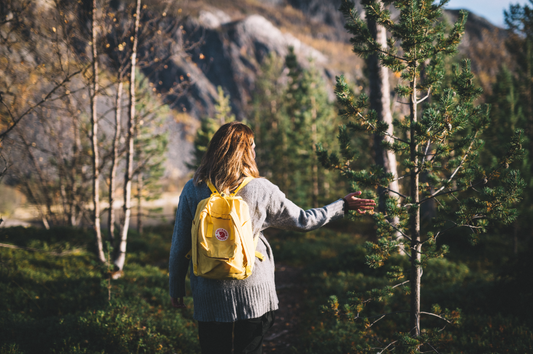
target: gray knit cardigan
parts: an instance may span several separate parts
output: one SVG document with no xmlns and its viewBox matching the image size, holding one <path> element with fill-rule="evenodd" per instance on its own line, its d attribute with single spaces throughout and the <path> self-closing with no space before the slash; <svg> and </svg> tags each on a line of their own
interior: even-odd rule
<svg viewBox="0 0 533 354">
<path fill-rule="evenodd" d="M 335 219 L 343 217 L 344 201 L 340 199 L 326 206 L 305 211 L 287 199 L 277 186 L 263 178 L 255 178 L 238 193 L 249 206 L 254 237 L 260 237 L 256 249 L 265 256 L 263 261 L 256 259 L 252 275 L 245 280 L 213 280 L 195 276 L 191 268 L 190 275 L 194 309 L 194 318 L 199 321 L 233 322 L 239 320 L 257 318 L 270 311 L 278 309 L 278 300 L 275 288 L 274 275 L 274 259 L 271 247 L 261 232 L 270 227 L 288 230 L 307 231 L 316 229 Z M 202 183 L 196 187 L 191 179 L 185 186 L 180 197 L 173 234 L 169 264 L 169 275 L 170 297 L 176 298 L 185 296 L 185 280 L 190 261 L 185 256 L 191 248 L 191 227 L 198 203 L 202 200 L 209 197 L 211 193 L 206 184 Z"/>
</svg>

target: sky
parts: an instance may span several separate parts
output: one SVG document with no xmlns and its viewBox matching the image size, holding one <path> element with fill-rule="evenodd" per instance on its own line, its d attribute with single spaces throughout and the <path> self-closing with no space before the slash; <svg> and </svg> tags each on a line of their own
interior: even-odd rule
<svg viewBox="0 0 533 354">
<path fill-rule="evenodd" d="M 504 26 L 504 20 L 503 11 L 509 9 L 509 5 L 518 3 L 522 5 L 528 4 L 533 7 L 528 0 L 451 0 L 445 7 L 449 9 L 465 9 L 485 18 L 495 25 L 502 27 Z"/>
</svg>

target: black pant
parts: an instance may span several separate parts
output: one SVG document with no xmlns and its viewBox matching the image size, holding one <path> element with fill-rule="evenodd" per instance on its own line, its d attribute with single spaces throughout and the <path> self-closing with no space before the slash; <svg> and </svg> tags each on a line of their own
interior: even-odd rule
<svg viewBox="0 0 533 354">
<path fill-rule="evenodd" d="M 199 338 L 202 354 L 231 354 L 233 346 L 235 354 L 262 354 L 262 349 L 263 337 L 273 324 L 275 316 L 273 310 L 258 318 L 225 323 L 226 322 L 198 322 L 199 334 Z"/>
</svg>

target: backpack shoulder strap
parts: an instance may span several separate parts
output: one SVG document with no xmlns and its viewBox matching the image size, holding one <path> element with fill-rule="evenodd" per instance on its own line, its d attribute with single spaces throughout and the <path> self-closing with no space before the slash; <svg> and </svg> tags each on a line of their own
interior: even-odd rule
<svg viewBox="0 0 533 354">
<path fill-rule="evenodd" d="M 216 188 L 211 182 L 210 180 L 206 180 L 206 183 L 209 188 L 213 194 L 217 194 L 219 193 Z"/>
<path fill-rule="evenodd" d="M 234 196 L 244 187 L 252 180 L 255 178 L 253 177 L 246 177 L 243 181 L 231 195 Z"/>
</svg>

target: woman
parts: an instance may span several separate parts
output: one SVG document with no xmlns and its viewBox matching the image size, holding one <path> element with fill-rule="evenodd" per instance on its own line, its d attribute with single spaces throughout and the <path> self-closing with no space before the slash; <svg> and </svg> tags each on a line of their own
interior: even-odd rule
<svg viewBox="0 0 533 354">
<path fill-rule="evenodd" d="M 193 178 L 185 186 L 180 197 L 173 235 L 169 266 L 170 297 L 172 305 L 177 308 L 184 308 L 183 298 L 185 294 L 185 279 L 189 264 L 186 254 L 191 250 L 191 227 L 198 203 L 202 200 L 209 197 L 211 192 L 205 182 L 209 179 L 219 192 L 229 193 L 237 188 L 245 177 L 255 178 L 237 193 L 249 206 L 254 238 L 258 238 L 257 249 L 265 258 L 261 261 L 256 260 L 252 275 L 243 280 L 213 280 L 195 276 L 191 269 L 190 275 L 194 306 L 194 317 L 198 322 L 200 346 L 203 354 L 220 353 L 231 353 L 233 347 L 235 353 L 261 353 L 263 336 L 272 325 L 274 317 L 273 311 L 278 310 L 278 299 L 276 294 L 274 278 L 274 260 L 270 246 L 261 232 L 270 227 L 289 230 L 308 231 L 316 229 L 333 220 L 343 217 L 346 210 L 357 210 L 360 214 L 375 207 L 375 201 L 356 198 L 361 192 L 352 193 L 324 207 L 304 211 L 286 198 L 279 188 L 264 178 L 259 178 L 259 173 L 255 162 L 254 137 L 250 128 L 238 121 L 223 125 L 214 135 L 200 165 Z"/>
</svg>

